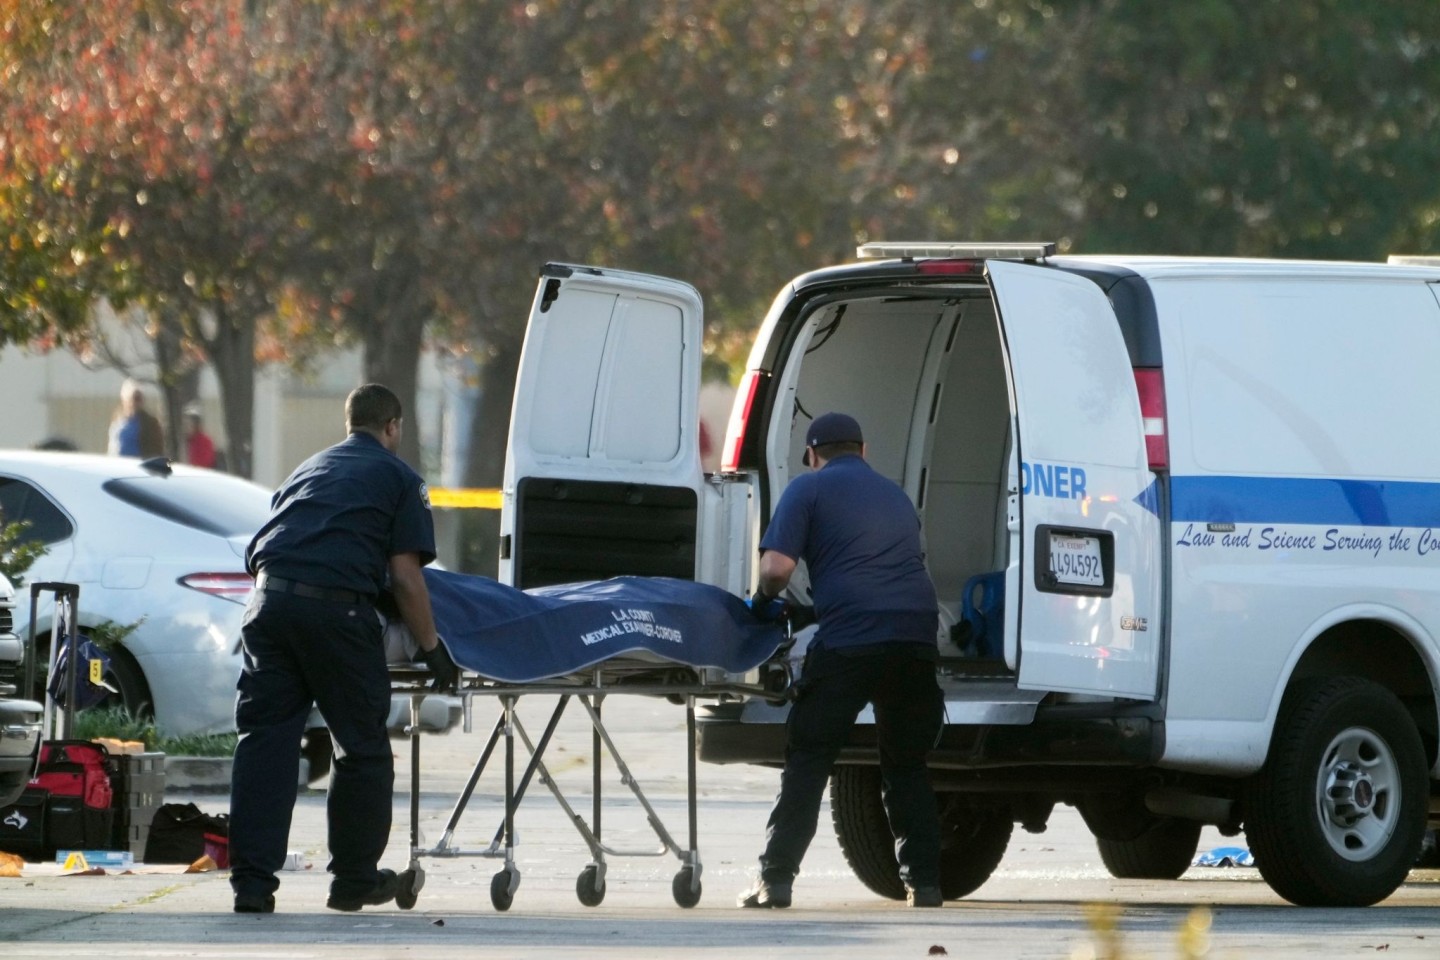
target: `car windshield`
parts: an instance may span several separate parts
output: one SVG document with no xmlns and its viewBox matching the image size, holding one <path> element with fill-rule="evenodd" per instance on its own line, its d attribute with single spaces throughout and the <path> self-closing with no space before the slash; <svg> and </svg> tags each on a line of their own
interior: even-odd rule
<svg viewBox="0 0 1440 960">
<path fill-rule="evenodd" d="M 236 478 L 217 474 L 212 476 L 179 476 L 112 479 L 103 485 L 107 493 L 126 503 L 168 520 L 227 538 L 255 533 L 269 517 L 270 495 L 260 487 Z"/>
</svg>

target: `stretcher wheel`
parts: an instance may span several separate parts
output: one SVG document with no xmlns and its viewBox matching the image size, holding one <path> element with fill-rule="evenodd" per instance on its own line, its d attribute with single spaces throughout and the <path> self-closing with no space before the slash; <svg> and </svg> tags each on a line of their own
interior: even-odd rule
<svg viewBox="0 0 1440 960">
<path fill-rule="evenodd" d="M 590 907 L 598 906 L 603 902 L 606 891 L 606 887 L 596 865 L 592 864 L 585 867 L 577 879 L 576 886 L 577 896 L 581 904 Z"/>
<path fill-rule="evenodd" d="M 492 904 L 496 910 L 502 912 L 508 910 L 513 901 L 513 893 L 511 888 L 512 880 L 512 871 L 508 868 L 495 874 L 492 878 L 490 892 Z"/>
<path fill-rule="evenodd" d="M 398 877 L 399 885 L 395 899 L 398 907 L 405 910 L 410 910 L 416 905 L 419 893 L 424 886 L 425 876 L 423 869 L 416 868 L 403 871 Z"/>
<path fill-rule="evenodd" d="M 694 877 L 694 871 L 692 867 L 686 866 L 677 873 L 672 882 L 672 894 L 675 901 L 681 908 L 691 908 L 697 905 L 701 899 L 702 885 L 700 881 Z"/>
</svg>

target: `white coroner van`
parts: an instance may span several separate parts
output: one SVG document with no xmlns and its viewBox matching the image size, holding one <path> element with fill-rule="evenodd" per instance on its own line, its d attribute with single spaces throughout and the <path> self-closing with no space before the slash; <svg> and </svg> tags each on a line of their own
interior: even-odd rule
<svg viewBox="0 0 1440 960">
<path fill-rule="evenodd" d="M 755 583 L 758 539 L 785 485 L 800 472 L 803 437 L 810 418 L 839 409 L 861 421 L 873 465 L 909 492 L 923 521 L 928 565 L 943 605 L 940 665 L 948 719 L 930 766 L 945 829 L 943 892 L 952 900 L 978 889 L 1000 863 L 1015 824 L 1040 832 L 1056 802 L 1077 806 L 1115 877 L 1178 878 L 1194 858 L 1202 824 L 1245 834 L 1262 876 L 1280 896 L 1302 905 L 1366 905 L 1386 898 L 1407 877 L 1428 826 L 1440 822 L 1440 724 L 1440 443 L 1427 431 L 1440 411 L 1440 262 L 1375 263 L 1055 255 L 1053 244 L 868 244 L 857 263 L 801 275 L 779 293 L 757 336 L 733 412 L 719 474 L 702 473 L 698 436 L 703 304 L 695 289 L 677 281 L 608 269 L 552 264 L 543 268 L 519 370 L 503 490 L 501 578 L 521 588 L 629 574 L 696 578 L 746 596 Z M 882 804 L 873 725 L 865 715 L 831 782 L 831 807 L 840 845 L 860 880 L 881 896 L 904 897 Z M 699 753 L 704 761 L 781 764 L 785 706 L 753 698 L 702 710 Z M 802 565 L 791 593 L 809 599 Z"/>
</svg>

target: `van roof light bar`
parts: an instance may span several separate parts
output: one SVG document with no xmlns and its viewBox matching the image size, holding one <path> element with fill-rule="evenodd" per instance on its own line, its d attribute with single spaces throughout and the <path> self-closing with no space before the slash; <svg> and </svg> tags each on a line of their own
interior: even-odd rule
<svg viewBox="0 0 1440 960">
<path fill-rule="evenodd" d="M 1055 255 L 1057 245 L 1052 242 L 1000 243 L 895 242 L 878 242 L 860 245 L 857 249 L 858 259 L 921 258 L 1030 260 L 1039 260 Z"/>
</svg>

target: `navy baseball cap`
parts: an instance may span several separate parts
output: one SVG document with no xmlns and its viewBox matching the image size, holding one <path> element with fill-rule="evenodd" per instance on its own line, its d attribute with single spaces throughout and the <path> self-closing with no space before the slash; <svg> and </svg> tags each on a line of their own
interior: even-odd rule
<svg viewBox="0 0 1440 960">
<path fill-rule="evenodd" d="M 802 460 L 805 465 L 810 465 L 810 449 L 814 447 L 834 443 L 848 442 L 863 443 L 863 436 L 858 422 L 852 417 L 842 413 L 833 412 L 824 414 L 812 421 L 806 433 L 805 450 Z"/>
</svg>

